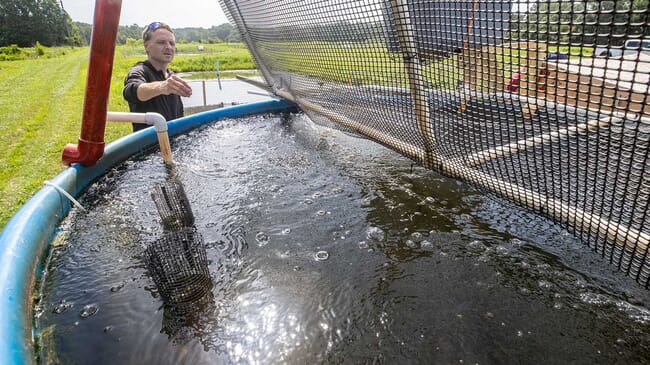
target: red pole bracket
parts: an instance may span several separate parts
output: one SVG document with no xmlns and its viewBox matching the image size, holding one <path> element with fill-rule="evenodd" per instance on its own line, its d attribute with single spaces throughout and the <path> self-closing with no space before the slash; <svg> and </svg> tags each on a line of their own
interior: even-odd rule
<svg viewBox="0 0 650 365">
<path fill-rule="evenodd" d="M 122 2 L 121 0 L 96 0 L 90 48 L 90 54 L 82 119 L 81 134 L 77 144 L 69 144 L 65 146 L 62 155 L 62 162 L 67 165 L 78 163 L 88 166 L 94 165 L 104 154 L 104 137 L 109 94 L 118 28 Z"/>
</svg>

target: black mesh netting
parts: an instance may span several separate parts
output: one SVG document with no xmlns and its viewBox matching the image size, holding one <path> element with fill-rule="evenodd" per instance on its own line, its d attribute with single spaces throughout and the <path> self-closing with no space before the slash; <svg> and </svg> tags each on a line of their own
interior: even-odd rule
<svg viewBox="0 0 650 365">
<path fill-rule="evenodd" d="M 208 268 L 207 257 L 202 235 L 192 228 L 187 228 L 182 230 L 169 232 L 148 245 L 144 252 L 144 260 L 161 297 L 166 305 L 175 313 L 181 315 L 189 312 L 211 292 L 212 282 Z"/>
<path fill-rule="evenodd" d="M 189 227 L 193 227 L 194 223 L 194 216 L 190 204 L 183 187 L 182 183 L 176 179 L 170 179 L 160 184 L 156 185 L 150 189 L 150 194 L 155 204 L 162 221 L 163 226 L 168 230 L 180 230 Z"/>
<path fill-rule="evenodd" d="M 166 232 L 163 236 L 148 244 L 143 254 L 143 259 L 164 303 L 163 329 L 176 343 L 184 343 L 194 337 L 201 329 L 196 327 L 200 317 L 214 305 L 212 289 L 213 285 L 208 266 L 208 260 L 203 238 L 194 225 L 194 216 L 183 186 L 177 176 L 173 177 L 151 188 L 150 193 L 155 204 Z"/>
<path fill-rule="evenodd" d="M 237 26 L 254 57 L 266 85 L 274 93 L 299 105 L 315 122 L 370 138 L 432 169 L 463 180 L 543 214 L 569 228 L 587 244 L 644 285 L 649 286 L 650 270 L 646 257 L 650 236 L 649 200 L 650 196 L 650 107 L 647 100 L 650 77 L 650 31 L 648 27 L 648 0 L 606 1 L 515 1 L 313 0 L 299 1 L 267 0 L 261 1 L 219 0 L 232 23 Z"/>
</svg>

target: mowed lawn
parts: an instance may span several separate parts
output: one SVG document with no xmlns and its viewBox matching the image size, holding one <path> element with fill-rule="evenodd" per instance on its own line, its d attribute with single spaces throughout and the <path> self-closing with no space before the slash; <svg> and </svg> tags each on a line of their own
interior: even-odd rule
<svg viewBox="0 0 650 365">
<path fill-rule="evenodd" d="M 66 55 L 58 57 L 18 61 L 0 61 L 0 135 L 3 145 L 0 149 L 0 230 L 4 227 L 8 221 L 33 194 L 43 187 L 44 181 L 53 177 L 67 167 L 61 163 L 61 153 L 66 143 L 77 143 L 80 131 L 89 54 L 89 47 L 66 50 Z M 121 97 L 120 93 L 123 75 L 118 75 L 114 71 L 109 106 L 110 111 L 128 111 L 128 107 Z M 129 133 L 131 125 L 114 123 L 107 125 L 105 139 L 107 143 Z"/>
</svg>

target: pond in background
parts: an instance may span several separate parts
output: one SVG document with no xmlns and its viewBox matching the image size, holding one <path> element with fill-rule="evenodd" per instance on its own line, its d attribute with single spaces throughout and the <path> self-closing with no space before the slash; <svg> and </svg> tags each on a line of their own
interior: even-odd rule
<svg viewBox="0 0 650 365">
<path fill-rule="evenodd" d="M 163 303 L 142 259 L 143 248 L 164 234 L 160 218 L 148 190 L 169 178 L 158 153 L 136 157 L 116 168 L 92 186 L 82 200 L 89 213 L 72 212 L 61 226 L 61 242 L 53 249 L 36 312 L 42 360 L 68 364 L 386 364 L 606 364 L 650 363 L 650 312 L 646 307 L 650 295 L 550 221 L 481 194 L 470 186 L 413 165 L 411 161 L 373 142 L 316 126 L 301 114 L 279 116 L 273 115 L 221 121 L 172 140 L 179 175 L 195 215 L 197 232 L 203 236 L 213 285 L 210 300 L 179 328 Z"/>
<path fill-rule="evenodd" d="M 192 89 L 192 95 L 189 97 L 181 97 L 184 107 L 189 108 L 216 105 L 233 105 L 264 101 L 272 98 L 268 95 L 259 95 L 267 93 L 264 90 L 238 79 L 230 78 L 226 79 L 187 80 Z M 261 81 L 261 78 L 253 78 Z"/>
</svg>

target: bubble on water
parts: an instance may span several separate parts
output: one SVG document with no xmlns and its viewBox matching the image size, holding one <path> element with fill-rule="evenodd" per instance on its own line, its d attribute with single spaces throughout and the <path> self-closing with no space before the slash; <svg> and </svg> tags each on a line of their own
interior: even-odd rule
<svg viewBox="0 0 650 365">
<path fill-rule="evenodd" d="M 312 199 L 317 199 L 321 197 L 322 197 L 322 193 L 318 192 L 315 193 L 311 195 Z"/>
<path fill-rule="evenodd" d="M 366 235 L 368 239 L 374 240 L 376 241 L 380 241 L 380 242 L 385 240 L 385 232 L 381 229 L 377 227 L 369 227 L 366 231 Z"/>
<path fill-rule="evenodd" d="M 486 247 L 482 242 L 478 240 L 474 240 L 467 245 L 467 247 L 470 251 L 478 253 L 485 251 Z"/>
<path fill-rule="evenodd" d="M 426 202 L 429 203 L 434 203 L 436 201 L 435 198 L 431 197 L 432 196 L 427 196 L 425 199 Z"/>
<path fill-rule="evenodd" d="M 328 252 L 324 251 L 319 251 L 315 253 L 314 257 L 316 261 L 323 261 L 328 259 L 329 257 L 329 256 Z"/>
<path fill-rule="evenodd" d="M 419 242 L 425 237 L 419 232 L 414 232 L 410 235 L 410 239 L 414 241 L 415 242 Z"/>
<path fill-rule="evenodd" d="M 84 306 L 81 311 L 80 310 L 79 316 L 83 318 L 87 318 L 94 315 L 98 312 L 99 308 L 100 307 L 96 304 L 89 304 L 85 306 Z"/>
<path fill-rule="evenodd" d="M 477 260 L 480 262 L 485 263 L 489 262 L 491 260 L 489 255 L 484 253 L 480 255 Z"/>
<path fill-rule="evenodd" d="M 423 250 L 433 250 L 434 246 L 431 242 L 427 240 L 424 240 L 420 242 L 420 245 Z"/>
<path fill-rule="evenodd" d="M 335 188 L 333 188 L 332 191 L 333 194 L 338 194 L 343 192 L 344 190 L 343 188 L 337 187 Z"/>
<path fill-rule="evenodd" d="M 64 300 L 60 300 L 62 301 L 54 307 L 52 312 L 56 314 L 60 314 L 66 312 L 73 307 L 73 303 L 69 303 Z"/>
<path fill-rule="evenodd" d="M 105 328 L 104 326 L 103 332 L 109 332 L 113 330 L 113 327 L 111 326 L 106 326 Z"/>
<path fill-rule="evenodd" d="M 305 199 L 303 202 L 304 204 L 309 205 L 313 204 L 314 203 L 313 200 L 309 199 Z"/>
<path fill-rule="evenodd" d="M 124 288 L 125 284 L 124 282 L 123 282 L 119 284 L 110 288 L 110 291 L 113 292 L 117 292 Z"/>
<path fill-rule="evenodd" d="M 287 229 L 282 230 L 282 232 L 280 232 L 284 235 L 287 235 L 291 233 L 291 229 L 289 228 L 285 228 Z"/>
<path fill-rule="evenodd" d="M 544 280 L 541 280 L 538 282 L 538 286 L 541 288 L 546 289 L 550 289 L 552 286 L 553 285 L 549 282 Z"/>
<path fill-rule="evenodd" d="M 417 248 L 418 246 L 418 245 L 415 241 L 408 239 L 405 243 L 407 247 L 412 248 Z"/>
<path fill-rule="evenodd" d="M 258 232 L 255 237 L 255 239 L 257 242 L 259 247 L 261 247 L 266 246 L 269 242 L 270 238 L 269 237 L 266 233 L 262 232 Z"/>
<path fill-rule="evenodd" d="M 467 214 L 461 214 L 457 219 L 457 223 L 462 224 L 467 224 L 471 223 L 473 219 L 471 215 Z"/>
<path fill-rule="evenodd" d="M 362 249 L 367 249 L 369 246 L 367 242 L 365 241 L 360 241 L 358 244 L 359 248 Z"/>
<path fill-rule="evenodd" d="M 523 331 L 519 330 L 517 332 L 517 337 L 523 337 Z"/>
<path fill-rule="evenodd" d="M 502 256 L 507 255 L 509 251 L 506 247 L 500 245 L 496 247 L 496 252 L 497 254 Z"/>
<path fill-rule="evenodd" d="M 316 215 L 321 216 L 323 216 L 327 214 L 327 212 L 323 210 L 320 210 L 316 212 Z"/>
<path fill-rule="evenodd" d="M 523 241 L 517 238 L 514 238 L 510 240 L 510 244 L 511 243 L 513 247 L 518 248 L 522 246 L 523 245 Z"/>
</svg>

